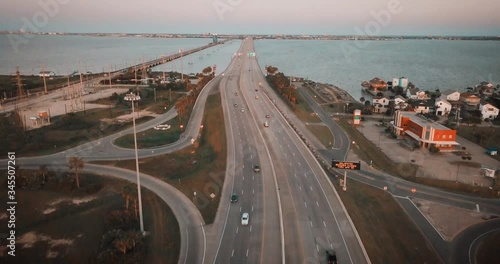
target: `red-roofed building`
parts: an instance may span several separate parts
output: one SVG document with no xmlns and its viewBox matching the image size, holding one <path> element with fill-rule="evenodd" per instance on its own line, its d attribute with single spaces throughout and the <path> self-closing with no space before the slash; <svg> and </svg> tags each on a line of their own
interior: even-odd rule
<svg viewBox="0 0 500 264">
<path fill-rule="evenodd" d="M 420 146 L 425 148 L 429 148 L 433 145 L 442 151 L 451 151 L 455 149 L 455 146 L 460 145 L 456 141 L 456 130 L 452 130 L 442 125 L 431 120 L 428 120 L 419 115 L 418 113 L 405 111 L 397 111 L 394 115 L 394 119 L 392 123 L 395 134 L 399 136 L 407 136 Z"/>
</svg>

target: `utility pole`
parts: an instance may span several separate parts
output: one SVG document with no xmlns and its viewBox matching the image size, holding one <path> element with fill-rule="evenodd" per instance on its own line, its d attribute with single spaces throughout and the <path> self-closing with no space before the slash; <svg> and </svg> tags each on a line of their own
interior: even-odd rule
<svg viewBox="0 0 500 264">
<path fill-rule="evenodd" d="M 41 68 L 42 70 L 42 74 L 44 86 L 44 93 L 47 94 L 48 94 L 46 82 L 45 73 L 44 65 L 42 64 Z"/>
</svg>

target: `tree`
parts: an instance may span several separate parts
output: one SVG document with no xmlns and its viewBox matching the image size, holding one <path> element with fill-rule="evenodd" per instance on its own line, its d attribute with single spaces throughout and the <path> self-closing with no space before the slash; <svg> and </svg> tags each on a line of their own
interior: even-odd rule
<svg viewBox="0 0 500 264">
<path fill-rule="evenodd" d="M 83 169 L 84 165 L 84 161 L 81 158 L 74 156 L 69 158 L 69 166 L 70 170 L 74 170 L 75 171 L 75 175 L 77 186 L 78 189 L 80 186 L 79 177 L 79 173 L 78 175 L 79 170 Z"/>
<path fill-rule="evenodd" d="M 41 177 L 42 177 L 43 181 L 43 183 L 46 183 L 47 182 L 48 170 L 46 165 L 44 164 L 39 167 L 39 171 L 38 172 Z"/>
<path fill-rule="evenodd" d="M 130 185 L 127 185 L 122 188 L 122 196 L 125 200 L 125 206 L 128 211 L 129 208 L 129 203 L 131 196 L 132 191 Z"/>
</svg>

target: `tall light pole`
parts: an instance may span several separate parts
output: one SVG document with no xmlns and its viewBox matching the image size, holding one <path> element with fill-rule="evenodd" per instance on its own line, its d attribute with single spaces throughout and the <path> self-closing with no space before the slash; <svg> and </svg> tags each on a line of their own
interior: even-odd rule
<svg viewBox="0 0 500 264">
<path fill-rule="evenodd" d="M 132 105 L 132 112 L 133 126 L 134 142 L 135 160 L 136 166 L 137 188 L 138 198 L 139 204 L 140 226 L 140 230 L 143 235 L 145 234 L 144 227 L 143 217 L 142 206 L 142 202 L 141 189 L 140 180 L 139 165 L 138 160 L 137 139 L 136 132 L 135 117 L 135 113 L 134 102 L 140 100 L 140 96 L 132 93 L 125 95 L 125 100 L 127 101 L 131 101 Z"/>
</svg>

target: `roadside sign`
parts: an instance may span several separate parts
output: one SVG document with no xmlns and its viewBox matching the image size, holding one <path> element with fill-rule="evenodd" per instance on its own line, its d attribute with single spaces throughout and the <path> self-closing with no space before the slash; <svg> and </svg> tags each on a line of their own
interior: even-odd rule
<svg viewBox="0 0 500 264">
<path fill-rule="evenodd" d="M 343 169 L 356 170 L 360 170 L 360 162 L 339 161 L 332 160 L 332 167 L 338 169 Z"/>
</svg>

